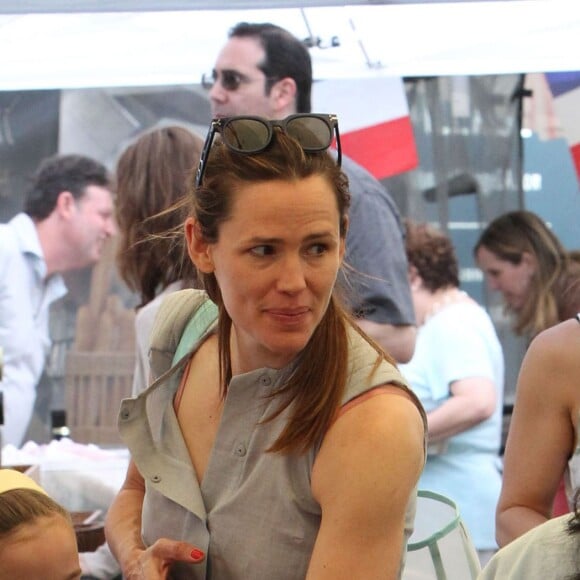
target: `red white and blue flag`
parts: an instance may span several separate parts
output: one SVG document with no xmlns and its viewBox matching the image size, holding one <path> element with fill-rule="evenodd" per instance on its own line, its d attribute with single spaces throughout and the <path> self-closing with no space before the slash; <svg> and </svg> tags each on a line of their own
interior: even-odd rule
<svg viewBox="0 0 580 580">
<path fill-rule="evenodd" d="M 580 71 L 564 72 L 546 73 L 546 78 L 550 87 L 554 100 L 554 106 L 555 112 L 561 124 L 563 133 L 569 145 L 572 158 L 579 181 L 580 178 Z"/>
<path fill-rule="evenodd" d="M 378 179 L 389 177 L 415 168 L 418 164 L 418 156 L 403 82 L 400 77 L 374 77 L 368 78 L 323 80 L 315 82 L 313 88 L 312 111 L 334 113 L 338 115 L 342 149 L 344 153 L 364 167 Z"/>
</svg>

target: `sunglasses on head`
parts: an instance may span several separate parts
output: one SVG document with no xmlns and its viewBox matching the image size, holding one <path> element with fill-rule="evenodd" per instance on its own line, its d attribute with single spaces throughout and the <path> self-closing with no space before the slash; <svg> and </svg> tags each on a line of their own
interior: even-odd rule
<svg viewBox="0 0 580 580">
<path fill-rule="evenodd" d="M 205 73 L 202 75 L 201 84 L 205 90 L 211 90 L 215 83 L 219 81 L 224 90 L 232 92 L 237 90 L 241 84 L 246 84 L 259 80 L 257 79 L 253 79 L 235 70 L 227 69 L 222 70 L 219 72 L 213 69 L 211 73 Z M 276 77 L 265 77 L 266 82 L 276 80 Z"/>
<path fill-rule="evenodd" d="M 337 164 L 341 166 L 341 150 L 337 116 L 333 114 L 293 114 L 282 120 L 268 120 L 264 118 L 253 116 L 238 116 L 213 119 L 204 145 L 196 175 L 195 184 L 197 188 L 201 184 L 210 150 L 216 133 L 220 133 L 223 144 L 233 151 L 244 154 L 256 154 L 266 149 L 272 140 L 274 127 L 278 127 L 285 133 L 297 141 L 305 152 L 319 152 L 328 149 L 331 145 L 334 137 L 336 137 L 337 158 Z"/>
</svg>

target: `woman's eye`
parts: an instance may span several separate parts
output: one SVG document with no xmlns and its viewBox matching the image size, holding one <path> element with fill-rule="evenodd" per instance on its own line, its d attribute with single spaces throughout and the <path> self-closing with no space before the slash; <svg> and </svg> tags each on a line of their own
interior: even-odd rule
<svg viewBox="0 0 580 580">
<path fill-rule="evenodd" d="M 324 244 L 314 244 L 308 248 L 308 254 L 316 256 L 324 254 L 327 250 L 327 246 Z"/>
</svg>

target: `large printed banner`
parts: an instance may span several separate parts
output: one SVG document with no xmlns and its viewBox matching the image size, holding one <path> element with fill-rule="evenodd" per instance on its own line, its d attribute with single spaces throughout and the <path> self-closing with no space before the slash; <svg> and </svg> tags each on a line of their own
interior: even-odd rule
<svg viewBox="0 0 580 580">
<path fill-rule="evenodd" d="M 374 77 L 368 78 L 327 80 L 314 83 L 312 105 L 313 112 L 336 113 L 339 119 L 339 127 L 343 152 L 368 170 L 378 179 L 389 177 L 415 168 L 419 162 L 402 78 L 396 77 Z"/>
<path fill-rule="evenodd" d="M 580 178 L 580 71 L 546 73 L 546 77 L 554 99 L 554 104 L 555 112 L 561 124 L 563 132 L 568 142 L 571 154 L 579 181 Z"/>
</svg>

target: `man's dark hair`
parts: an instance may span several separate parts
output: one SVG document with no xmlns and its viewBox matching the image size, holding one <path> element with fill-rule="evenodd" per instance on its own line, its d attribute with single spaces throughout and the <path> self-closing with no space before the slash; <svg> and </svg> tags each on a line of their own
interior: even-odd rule
<svg viewBox="0 0 580 580">
<path fill-rule="evenodd" d="M 95 160 L 85 156 L 77 155 L 56 155 L 43 160 L 32 178 L 32 186 L 27 195 L 24 206 L 24 212 L 34 219 L 42 220 L 48 217 L 55 208 L 59 194 L 64 191 L 70 192 L 77 200 L 83 197 L 86 187 L 93 185 L 109 188 L 111 184 L 110 177 L 105 166 Z"/>
<path fill-rule="evenodd" d="M 272 87 L 278 80 L 288 77 L 293 79 L 297 85 L 296 106 L 298 113 L 311 113 L 312 65 L 310 55 L 305 45 L 287 30 L 270 23 L 252 23 L 242 22 L 235 25 L 229 32 L 229 38 L 235 37 L 242 38 L 256 38 L 265 51 L 265 60 L 258 66 L 267 78 L 266 89 L 268 95 Z"/>
</svg>

